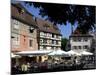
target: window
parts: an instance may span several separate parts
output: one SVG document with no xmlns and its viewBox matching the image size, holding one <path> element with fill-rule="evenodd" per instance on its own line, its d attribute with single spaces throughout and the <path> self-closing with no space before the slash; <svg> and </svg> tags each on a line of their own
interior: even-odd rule
<svg viewBox="0 0 100 75">
<path fill-rule="evenodd" d="M 88 38 L 84 38 L 83 41 L 86 41 L 84 42 L 88 41 Z"/>
<path fill-rule="evenodd" d="M 45 30 L 49 29 L 50 26 L 48 24 L 44 24 L 44 29 L 47 29 Z"/>
<path fill-rule="evenodd" d="M 77 39 L 75 38 L 73 38 L 73 41 L 77 41 Z"/>
<path fill-rule="evenodd" d="M 12 46 L 17 47 L 20 45 L 20 36 L 17 34 L 12 34 L 11 39 L 12 37 Z"/>
<path fill-rule="evenodd" d="M 47 40 L 45 38 L 43 41 L 44 44 L 47 44 Z"/>
<path fill-rule="evenodd" d="M 54 44 L 56 44 L 56 41 L 54 39 Z"/>
<path fill-rule="evenodd" d="M 52 40 L 49 40 L 49 44 L 52 44 Z"/>
<path fill-rule="evenodd" d="M 78 42 L 82 41 L 81 40 L 81 38 L 75 38 L 77 37 L 73 38 L 73 41 Z"/>
<path fill-rule="evenodd" d="M 45 33 L 45 37 L 48 37 L 48 33 Z"/>
<path fill-rule="evenodd" d="M 52 34 L 50 34 L 50 39 L 52 36 Z"/>
<path fill-rule="evenodd" d="M 54 51 L 54 47 L 50 47 L 53 49 Z"/>
<path fill-rule="evenodd" d="M 59 51 L 60 47 L 58 47 L 58 49 Z"/>
<path fill-rule="evenodd" d="M 46 49 L 46 46 L 43 46 L 43 49 Z"/>
<path fill-rule="evenodd" d="M 48 27 L 44 27 L 46 30 L 50 28 Z"/>
<path fill-rule="evenodd" d="M 52 40 L 52 44 L 54 44 L 54 40 Z"/>
<path fill-rule="evenodd" d="M 24 43 L 26 41 L 26 37 L 24 35 Z"/>
<path fill-rule="evenodd" d="M 56 35 L 54 35 L 54 38 L 56 38 Z"/>
<path fill-rule="evenodd" d="M 88 49 L 88 45 L 86 45 L 82 47 L 85 49 Z"/>
<path fill-rule="evenodd" d="M 44 33 L 44 37 L 47 37 L 47 33 Z"/>
<path fill-rule="evenodd" d="M 19 29 L 19 22 L 17 20 L 13 20 L 13 23 L 14 29 Z"/>
<path fill-rule="evenodd" d="M 57 46 L 58 45 L 58 41 L 56 41 Z"/>
<path fill-rule="evenodd" d="M 56 35 L 56 38 L 59 38 L 59 35 Z"/>
<path fill-rule="evenodd" d="M 79 49 L 81 49 L 81 46 L 79 46 Z"/>
<path fill-rule="evenodd" d="M 58 41 L 59 45 L 61 44 L 60 40 L 59 43 Z"/>
<path fill-rule="evenodd" d="M 79 43 L 81 40 L 81 38 L 78 38 Z"/>
<path fill-rule="evenodd" d="M 40 39 L 40 42 L 43 42 L 43 39 Z"/>
<path fill-rule="evenodd" d="M 61 39 L 61 36 L 59 36 L 59 39 Z"/>
<path fill-rule="evenodd" d="M 21 14 L 23 14 L 24 13 L 24 9 L 21 9 Z"/>
<path fill-rule="evenodd" d="M 40 32 L 40 36 L 44 36 L 44 32 Z"/>
<path fill-rule="evenodd" d="M 47 37 L 50 37 L 50 33 L 47 33 Z"/>
<path fill-rule="evenodd" d="M 29 42 L 29 47 L 32 47 L 33 45 L 33 40 L 30 39 Z"/>
<path fill-rule="evenodd" d="M 52 38 L 54 38 L 54 34 L 52 34 Z"/>
<path fill-rule="evenodd" d="M 40 49 L 43 49 L 43 46 L 40 46 Z"/>
<path fill-rule="evenodd" d="M 40 44 L 43 44 L 43 39 L 40 39 Z"/>
<path fill-rule="evenodd" d="M 77 46 L 73 46 L 73 49 L 77 49 Z"/>
</svg>

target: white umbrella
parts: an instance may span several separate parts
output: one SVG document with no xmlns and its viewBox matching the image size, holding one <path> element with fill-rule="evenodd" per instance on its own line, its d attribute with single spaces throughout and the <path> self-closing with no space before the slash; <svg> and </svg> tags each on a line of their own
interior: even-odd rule
<svg viewBox="0 0 100 75">
<path fill-rule="evenodd" d="M 67 52 L 69 55 L 75 55 L 80 56 L 81 54 L 73 50 L 71 50 Z"/>
<path fill-rule="evenodd" d="M 69 54 L 66 52 L 62 50 L 53 50 L 52 52 L 47 55 L 49 56 L 53 56 L 53 61 L 56 60 L 61 60 L 61 57 L 69 57 Z M 56 59 L 56 57 L 57 57 L 57 58 Z"/>
<path fill-rule="evenodd" d="M 48 54 L 50 56 L 65 56 L 65 57 L 70 55 L 66 52 L 62 50 L 55 50 Z"/>
<path fill-rule="evenodd" d="M 93 53 L 85 51 L 84 51 L 80 54 L 85 55 L 93 55 Z"/>
</svg>

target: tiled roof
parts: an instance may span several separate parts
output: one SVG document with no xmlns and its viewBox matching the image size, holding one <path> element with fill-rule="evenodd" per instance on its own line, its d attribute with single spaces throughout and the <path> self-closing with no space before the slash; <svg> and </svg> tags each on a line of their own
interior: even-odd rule
<svg viewBox="0 0 100 75">
<path fill-rule="evenodd" d="M 20 21 L 28 24 L 29 25 L 33 25 L 39 28 L 40 31 L 42 31 L 56 34 L 61 35 L 60 32 L 60 31 L 56 25 L 52 25 L 54 24 L 52 23 L 51 22 L 40 19 L 39 18 L 33 19 L 33 17 L 22 5 L 18 3 L 19 4 L 11 4 L 11 14 L 12 18 L 14 18 L 20 20 Z M 48 27 L 48 29 L 44 28 L 47 27 Z M 22 9 L 22 13 L 21 11 Z M 23 12 L 23 10 L 24 10 L 24 11 Z"/>
<path fill-rule="evenodd" d="M 36 28 L 36 23 L 33 19 L 32 17 L 34 17 L 27 11 L 26 11 L 24 7 L 20 4 L 11 4 L 11 17 L 21 21 L 22 22 L 26 23 L 26 24 L 35 26 Z"/>
<path fill-rule="evenodd" d="M 48 21 L 43 20 L 38 18 L 36 18 L 37 25 L 40 31 L 52 33 L 56 34 L 61 35 L 60 32 L 60 31 L 56 25 L 52 25 L 54 24 Z M 44 27 L 49 27 L 47 29 Z"/>
</svg>

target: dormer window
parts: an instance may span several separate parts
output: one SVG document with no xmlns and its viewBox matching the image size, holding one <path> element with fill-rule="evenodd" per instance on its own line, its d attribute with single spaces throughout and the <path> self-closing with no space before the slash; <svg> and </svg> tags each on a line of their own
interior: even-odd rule
<svg viewBox="0 0 100 75">
<path fill-rule="evenodd" d="M 30 28 L 29 26 L 29 32 L 32 33 L 33 33 L 34 29 L 35 28 L 31 26 Z"/>
<path fill-rule="evenodd" d="M 24 9 L 21 9 L 21 14 L 23 14 L 24 13 Z"/>
<path fill-rule="evenodd" d="M 47 24 L 45 24 L 44 27 L 44 29 L 47 29 L 45 30 L 49 29 L 50 26 Z"/>
<path fill-rule="evenodd" d="M 23 14 L 24 13 L 24 9 L 20 8 L 19 9 L 18 8 L 19 14 Z"/>
</svg>

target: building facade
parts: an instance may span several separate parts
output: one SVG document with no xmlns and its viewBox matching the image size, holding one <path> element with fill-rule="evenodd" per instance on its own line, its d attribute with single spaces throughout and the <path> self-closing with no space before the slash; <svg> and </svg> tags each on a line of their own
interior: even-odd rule
<svg viewBox="0 0 100 75">
<path fill-rule="evenodd" d="M 70 44 L 71 50 L 75 50 L 79 51 L 77 50 L 82 51 L 80 50 L 90 51 L 91 49 L 91 48 L 93 37 L 92 35 L 84 34 L 74 34 L 70 36 Z"/>
<path fill-rule="evenodd" d="M 36 22 L 39 29 L 38 30 L 38 47 L 40 50 L 44 50 L 42 49 L 47 50 L 52 50 L 50 49 L 55 50 L 61 49 L 61 35 L 59 29 L 56 27 L 58 26 L 56 26 L 51 23 L 47 21 L 46 21 L 36 18 Z"/>
<path fill-rule="evenodd" d="M 12 52 L 16 52 L 30 50 L 37 50 L 38 49 L 37 36 L 37 30 L 35 21 L 32 19 L 32 15 L 28 12 L 19 4 L 12 4 L 11 7 L 11 50 Z"/>
<path fill-rule="evenodd" d="M 38 45 L 38 49 L 41 50 L 57 50 L 61 49 L 61 35 L 59 29 L 57 28 L 58 27 L 49 22 L 38 18 L 35 18 L 35 20 L 37 24 L 38 28 L 37 33 Z M 46 55 L 42 56 L 39 56 L 38 59 L 42 61 L 40 62 L 45 62 L 43 61 L 48 60 L 48 56 Z"/>
<path fill-rule="evenodd" d="M 42 20 L 38 18 L 33 19 L 33 16 L 20 4 L 12 4 L 11 7 L 11 52 L 14 52 L 12 53 L 17 52 L 27 51 L 42 50 L 56 50 L 61 49 L 61 35 L 59 29 L 57 28 L 58 27 L 49 22 L 44 20 Z M 39 62 L 43 62 L 48 59 L 48 56 L 46 55 L 42 56 L 36 56 L 35 59 L 34 57 L 35 61 Z M 23 60 L 21 60 L 22 62 L 30 59 L 33 61 L 33 58 L 32 59 L 28 57 L 29 58 L 25 57 L 22 56 Z"/>
<path fill-rule="evenodd" d="M 92 51 L 95 55 L 96 53 L 96 31 L 92 32 L 89 32 L 89 35 L 90 33 L 93 37 L 91 49 L 91 53 Z"/>
</svg>

